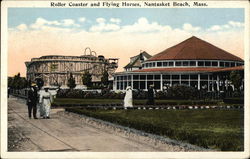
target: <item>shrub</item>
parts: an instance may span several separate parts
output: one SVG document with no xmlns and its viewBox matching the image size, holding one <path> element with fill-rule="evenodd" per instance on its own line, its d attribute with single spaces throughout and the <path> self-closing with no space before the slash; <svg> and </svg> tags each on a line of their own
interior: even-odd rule
<svg viewBox="0 0 250 159">
<path fill-rule="evenodd" d="M 170 99 L 195 99 L 198 92 L 197 91 L 195 88 L 183 85 L 175 85 L 177 86 L 170 87 L 167 92 L 167 98 Z"/>
<path fill-rule="evenodd" d="M 225 98 L 223 101 L 224 103 L 231 104 L 244 104 L 244 98 Z"/>
</svg>

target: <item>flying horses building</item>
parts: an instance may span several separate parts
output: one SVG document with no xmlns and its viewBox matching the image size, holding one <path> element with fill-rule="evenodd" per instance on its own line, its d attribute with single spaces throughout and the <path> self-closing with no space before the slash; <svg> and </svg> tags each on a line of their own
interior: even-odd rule
<svg viewBox="0 0 250 159">
<path fill-rule="evenodd" d="M 118 58 L 106 58 L 102 55 L 97 56 L 96 52 L 91 50 L 90 48 L 86 48 L 83 56 L 70 56 L 52 55 L 44 56 L 37 58 L 32 58 L 31 61 L 25 62 L 27 70 L 27 75 L 26 73 L 27 80 L 35 81 L 38 78 L 42 78 L 44 82 L 44 85 L 59 86 L 66 85 L 71 72 L 75 80 L 77 85 L 82 85 L 82 76 L 85 71 L 89 71 L 92 76 L 92 82 L 98 84 L 96 83 L 100 83 L 101 79 L 104 69 L 108 70 L 109 75 L 109 79 L 112 79 L 114 73 L 118 66 Z"/>
<path fill-rule="evenodd" d="M 115 90 L 125 90 L 127 86 L 131 86 L 133 90 L 134 89 L 147 90 L 151 84 L 157 90 L 165 90 L 163 89 L 176 85 L 184 85 L 191 86 L 199 90 L 204 89 L 208 91 L 220 91 L 226 89 L 229 87 L 233 87 L 229 79 L 229 76 L 232 71 L 240 71 L 244 76 L 244 62 L 242 59 L 211 44 L 194 36 L 157 54 L 151 57 L 146 60 L 140 60 L 141 66 L 133 69 L 134 70 L 126 70 L 122 72 L 115 73 L 114 77 L 113 88 Z M 243 80 L 242 83 L 243 86 Z"/>
</svg>

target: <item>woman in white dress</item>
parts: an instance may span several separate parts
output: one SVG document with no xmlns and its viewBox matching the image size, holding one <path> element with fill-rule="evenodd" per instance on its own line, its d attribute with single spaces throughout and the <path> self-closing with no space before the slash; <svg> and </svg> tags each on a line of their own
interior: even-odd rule
<svg viewBox="0 0 250 159">
<path fill-rule="evenodd" d="M 129 107 L 133 107 L 132 91 L 132 89 L 129 85 L 126 89 L 126 94 L 124 100 L 124 106 L 125 108 Z"/>
<path fill-rule="evenodd" d="M 52 96 L 50 92 L 47 90 L 50 88 L 46 87 L 43 89 L 46 91 L 42 91 L 40 94 L 40 98 L 39 103 L 41 103 L 42 113 L 43 114 L 41 114 L 44 119 L 47 118 L 47 119 L 50 118 L 50 109 L 52 101 Z"/>
</svg>

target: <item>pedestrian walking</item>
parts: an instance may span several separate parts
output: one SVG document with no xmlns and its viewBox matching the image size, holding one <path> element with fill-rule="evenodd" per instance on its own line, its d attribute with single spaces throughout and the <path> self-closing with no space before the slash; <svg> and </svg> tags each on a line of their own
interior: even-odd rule
<svg viewBox="0 0 250 159">
<path fill-rule="evenodd" d="M 37 108 L 38 96 L 36 86 L 35 84 L 32 84 L 28 92 L 27 102 L 28 108 L 28 115 L 31 120 L 31 114 L 33 110 L 33 118 L 36 119 L 37 119 L 36 112 L 37 114 Z"/>
<path fill-rule="evenodd" d="M 52 100 L 52 96 L 50 92 L 48 91 L 49 89 L 48 87 L 44 87 L 44 89 L 45 91 L 40 92 L 40 98 L 39 102 L 41 105 L 42 111 L 45 111 L 41 114 L 44 119 L 46 118 L 49 119 L 50 117 L 50 111 Z"/>
</svg>

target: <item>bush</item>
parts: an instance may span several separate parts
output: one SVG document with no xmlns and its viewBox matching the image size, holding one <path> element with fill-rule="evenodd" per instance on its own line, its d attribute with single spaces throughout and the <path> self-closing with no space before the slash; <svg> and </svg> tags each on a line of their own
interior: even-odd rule
<svg viewBox="0 0 250 159">
<path fill-rule="evenodd" d="M 229 104 L 244 104 L 244 98 L 227 98 L 223 99 L 223 102 Z"/>
<path fill-rule="evenodd" d="M 198 92 L 195 88 L 183 85 L 175 85 L 177 86 L 170 87 L 167 92 L 167 96 L 165 96 L 169 99 L 184 99 L 182 100 L 191 99 L 195 99 L 197 96 Z"/>
</svg>

